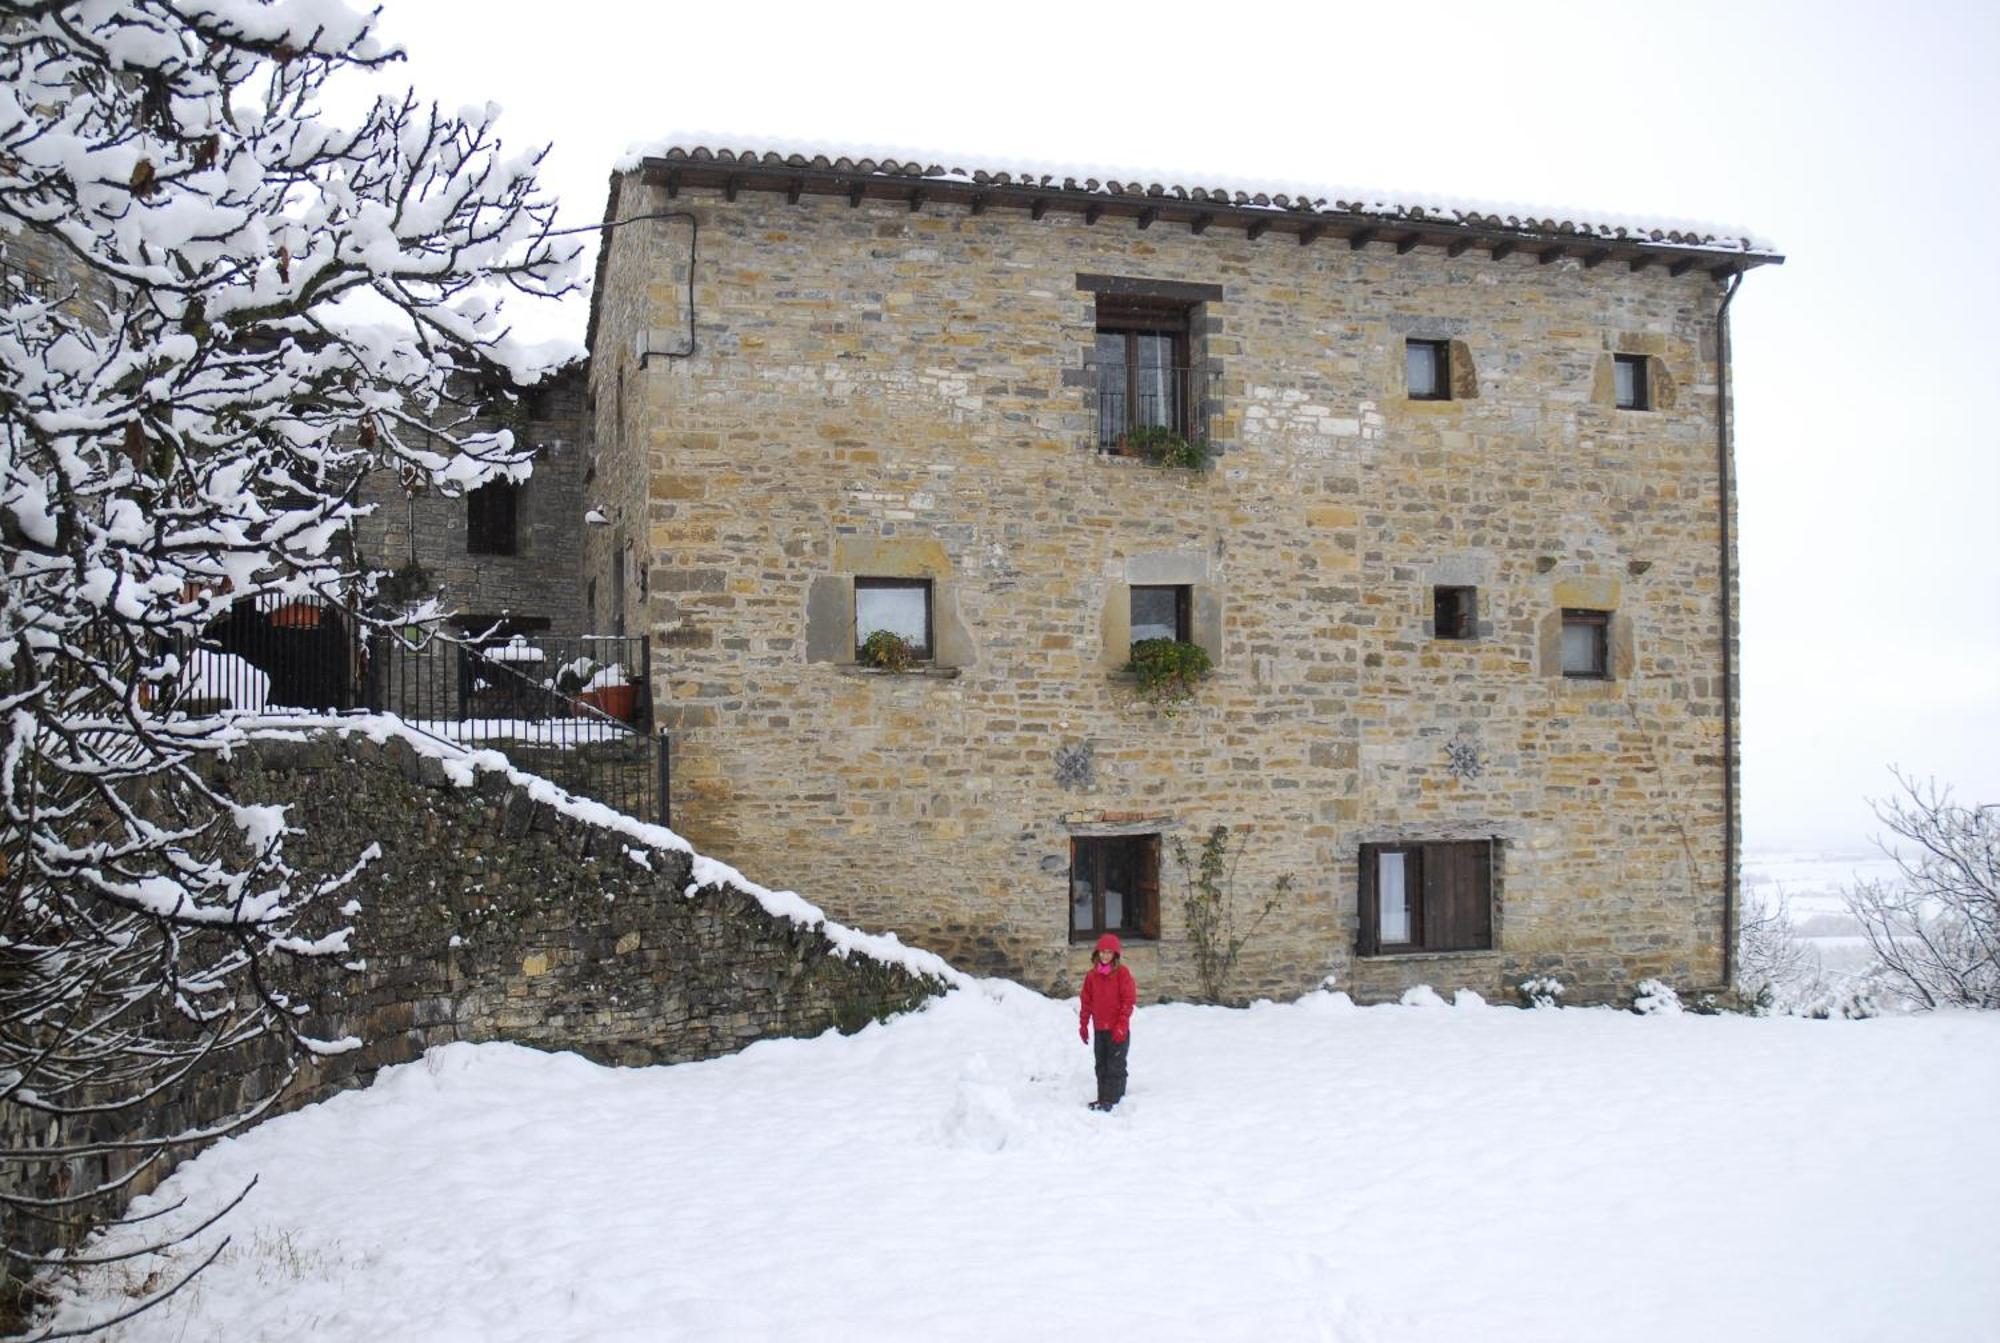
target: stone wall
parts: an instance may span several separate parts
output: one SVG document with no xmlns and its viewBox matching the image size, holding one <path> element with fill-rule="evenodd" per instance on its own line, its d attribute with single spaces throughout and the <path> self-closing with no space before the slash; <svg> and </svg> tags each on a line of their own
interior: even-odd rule
<svg viewBox="0 0 2000 1343">
<path fill-rule="evenodd" d="M 773 916 L 743 891 L 715 887 L 687 896 L 691 860 L 685 853 L 642 849 L 625 835 L 564 816 L 493 772 L 462 788 L 405 743 L 327 736 L 302 742 L 255 742 L 215 768 L 219 783 L 241 797 L 286 804 L 303 831 L 290 839 L 287 855 L 306 880 L 346 871 L 372 842 L 382 855 L 318 912 L 324 921 L 348 898 L 358 900 L 351 969 L 327 963 L 293 975 L 291 986 L 316 1006 L 304 1029 L 322 1038 L 358 1035 L 364 1047 L 306 1068 L 282 1102 L 289 1109 L 369 1080 L 380 1067 L 415 1060 L 430 1044 L 505 1040 L 621 1065 L 670 1063 L 719 1056 L 764 1038 L 846 1031 L 917 1006 L 942 988 L 938 982 L 858 954 L 842 957 L 822 932 Z M 223 1055 L 161 1101 L 146 1132 L 205 1123 L 272 1089 L 283 1076 L 283 1056 L 267 1047 Z M 7 1166 L 30 1190 L 82 1187 L 120 1169 L 110 1159 Z M 41 1119 L 18 1107 L 0 1103 L 0 1139 L 9 1153 L 31 1153 L 54 1140 Z M 56 1244 L 81 1238 L 86 1219 L 40 1229 Z M 10 1247 L 34 1239 L 37 1227 L 8 1228 Z M 126 1136 L 115 1124 L 100 1124 L 98 1140 Z M 163 1168 L 134 1183 L 133 1194 L 153 1187 Z"/>
<path fill-rule="evenodd" d="M 674 817 L 698 846 L 810 892 L 836 916 L 897 931 L 972 968 L 1066 988 L 1082 963 L 1066 932 L 1070 839 L 1123 826 L 1196 838 L 1220 822 L 1249 836 L 1238 883 L 1251 894 L 1290 872 L 1295 894 L 1245 953 L 1241 990 L 1294 993 L 1333 975 L 1365 998 L 1421 981 L 1496 991 L 1532 972 L 1565 975 L 1577 1000 L 1617 997 L 1643 976 L 1711 986 L 1720 978 L 1726 868 L 1722 573 L 1716 473 L 1715 279 L 1518 253 L 1503 259 L 1209 230 L 945 205 L 683 189 L 676 199 L 630 175 L 616 184 L 615 218 L 681 209 L 699 221 L 639 222 L 611 233 L 595 315 L 592 371 L 601 484 L 618 532 L 646 561 L 622 590 L 654 640 L 659 725 L 675 735 Z M 1194 336 L 1220 462 L 1206 473 L 1159 469 L 1098 451 L 1091 356 L 1096 310 L 1084 274 L 1214 286 Z M 1402 958 L 1356 956 L 1359 855 L 1366 842 L 1495 839 L 1493 950 Z M 887 546 L 931 579 L 960 649 L 928 675 L 882 678 L 813 654 L 815 593 L 836 592 Z M 1122 594 L 1139 582 L 1189 583 L 1212 621 L 1216 670 L 1192 706 L 1170 717 L 1139 701 L 1120 673 Z M 1566 604 L 1612 611 L 1615 680 L 1565 679 L 1555 654 Z M 1130 956 L 1150 997 L 1191 988 L 1170 864 L 1161 937 Z M 1405 396 L 1404 343 L 1445 341 L 1456 358 L 1454 400 Z M 1480 637 L 1463 643 L 1432 638 L 1432 586 L 1476 585 Z M 1617 410 L 1610 377 L 1618 353 L 1644 356 L 1660 387 L 1656 410 Z"/>
</svg>

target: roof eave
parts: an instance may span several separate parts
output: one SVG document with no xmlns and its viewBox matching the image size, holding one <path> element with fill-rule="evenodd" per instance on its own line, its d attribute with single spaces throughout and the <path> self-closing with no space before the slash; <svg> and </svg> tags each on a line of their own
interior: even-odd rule
<svg viewBox="0 0 2000 1343">
<path fill-rule="evenodd" d="M 982 182 L 963 178 L 853 171 L 835 167 L 754 164 L 647 157 L 637 170 L 648 184 L 664 188 L 671 198 L 684 189 L 720 190 L 729 201 L 742 192 L 783 193 L 794 203 L 803 195 L 844 197 L 855 207 L 865 200 L 900 202 L 915 212 L 932 203 L 956 205 L 978 213 L 990 208 L 1022 208 L 1038 219 L 1052 212 L 1081 215 L 1092 225 L 1106 219 L 1130 219 L 1142 230 L 1161 223 L 1182 226 L 1199 235 L 1217 226 L 1237 230 L 1252 239 L 1282 234 L 1301 244 L 1344 241 L 1354 249 L 1381 243 L 1404 253 L 1422 245 L 1439 248 L 1454 257 L 1473 250 L 1497 260 L 1518 252 L 1549 264 L 1569 257 L 1589 268 L 1619 262 L 1635 272 L 1659 265 L 1675 276 L 1699 268 L 1719 279 L 1762 265 L 1783 264 L 1782 254 L 1748 248 L 1605 236 L 1581 230 L 1512 228 L 1433 217 L 1417 218 L 1352 210 L 1331 211 L 1236 204 L 1165 194 L 1120 194 L 1033 184 Z"/>
</svg>

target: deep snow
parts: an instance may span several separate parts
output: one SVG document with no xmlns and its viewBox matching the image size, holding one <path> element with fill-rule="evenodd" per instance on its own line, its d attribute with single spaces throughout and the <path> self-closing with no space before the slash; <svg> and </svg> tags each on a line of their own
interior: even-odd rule
<svg viewBox="0 0 2000 1343">
<path fill-rule="evenodd" d="M 1093 1322 L 1127 1338 L 1382 1341 L 1537 1339 L 1963 1340 L 2000 1338 L 2000 1173 L 1985 1149 L 2000 1099 L 2000 1014 L 1819 1022 L 1480 1006 L 1353 1007 L 1338 993 L 1237 1011 L 1171 1005 L 1141 1009 L 1134 1026 L 1132 1095 L 1113 1116 L 1088 1113 L 1089 1053 L 1075 1038 L 1074 1005 L 987 981 L 857 1037 L 765 1042 L 729 1059 L 624 1071 L 505 1045 L 451 1045 L 353 1092 L 221 1144 L 182 1170 L 156 1198 L 212 1208 L 257 1173 L 261 1183 L 223 1226 L 235 1243 L 188 1291 L 111 1335 L 123 1339 L 507 1340 L 594 1339 L 1039 1339 L 1091 1332 Z M 145 1260 L 94 1274 L 64 1308 L 67 1322 L 120 1304 L 117 1289 L 159 1266 Z"/>
</svg>

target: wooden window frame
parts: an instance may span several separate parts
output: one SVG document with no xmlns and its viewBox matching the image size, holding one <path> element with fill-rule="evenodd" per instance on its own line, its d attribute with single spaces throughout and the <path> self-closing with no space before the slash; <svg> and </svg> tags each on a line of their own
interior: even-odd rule
<svg viewBox="0 0 2000 1343">
<path fill-rule="evenodd" d="M 467 514 L 467 553 L 475 555 L 514 556 L 519 554 L 520 484 L 507 480 L 493 480 L 466 493 Z"/>
<path fill-rule="evenodd" d="M 1653 410 L 1648 359 L 1641 355 L 1614 354 L 1614 402 L 1617 409 L 1636 411 Z M 1629 399 L 1621 398 L 1617 390 L 1617 371 L 1620 367 L 1629 368 L 1631 372 L 1632 395 Z"/>
<path fill-rule="evenodd" d="M 1097 297 L 1095 337 L 1116 336 L 1124 337 L 1124 412 L 1120 434 L 1139 427 L 1134 419 L 1140 400 L 1138 337 L 1166 334 L 1172 337 L 1170 372 L 1174 400 L 1173 423 L 1167 427 L 1184 437 L 1192 437 L 1194 388 L 1191 367 L 1192 302 L 1148 295 L 1100 293 Z M 1098 363 L 1099 395 L 1103 394 L 1103 364 Z M 1116 453 L 1115 440 L 1104 449 Z M 1103 432 L 1100 400 L 1100 439 Z"/>
<path fill-rule="evenodd" d="M 1425 954 L 1494 950 L 1493 894 L 1497 844 L 1490 839 L 1467 841 L 1414 841 L 1363 844 L 1360 853 L 1358 956 Z M 1409 903 L 1411 935 L 1408 941 L 1386 944 L 1379 940 L 1380 915 L 1378 885 L 1379 857 L 1385 853 L 1398 853 L 1404 857 L 1405 889 Z M 1454 889 L 1454 879 L 1464 884 L 1464 890 Z"/>
<path fill-rule="evenodd" d="M 1564 608 L 1561 613 L 1562 639 L 1559 651 L 1563 676 L 1568 679 L 1605 680 L 1612 679 L 1610 652 L 1610 611 Z M 1567 631 L 1572 627 L 1592 629 L 1596 666 L 1590 669 L 1573 669 L 1569 666 Z"/>
<path fill-rule="evenodd" d="M 1407 396 L 1409 400 L 1428 401 L 1447 401 L 1452 399 L 1451 361 L 1450 342 L 1446 340 L 1411 339 L 1406 339 L 1405 375 Z M 1430 350 L 1433 362 L 1434 390 L 1426 393 L 1413 390 L 1409 385 L 1409 351 L 1420 348 Z"/>
<path fill-rule="evenodd" d="M 888 576 L 858 576 L 853 580 L 854 594 L 854 637 L 857 660 L 861 654 L 861 645 L 866 641 L 861 629 L 861 595 L 864 591 L 919 590 L 923 593 L 924 633 L 921 645 L 912 645 L 912 655 L 919 661 L 933 660 L 935 643 L 933 581 L 928 578 L 915 578 Z"/>
<path fill-rule="evenodd" d="M 1157 941 L 1159 933 L 1161 835 L 1156 832 L 1114 835 L 1072 835 L 1071 860 L 1065 892 L 1064 915 L 1071 943 L 1091 943 L 1108 931 L 1126 939 Z M 1113 846 L 1135 845 L 1133 869 L 1137 875 L 1135 890 L 1129 893 L 1125 922 L 1117 927 L 1105 927 L 1104 908 L 1105 866 Z M 1074 922 L 1075 888 L 1080 877 L 1090 881 L 1092 904 L 1092 925 L 1079 929 Z"/>
<path fill-rule="evenodd" d="M 1135 584 L 1130 586 L 1128 598 L 1128 623 L 1130 623 L 1132 599 L 1141 591 L 1172 591 L 1175 595 L 1175 641 L 1186 644 L 1192 642 L 1192 586 L 1185 584 Z"/>
<path fill-rule="evenodd" d="M 1469 585 L 1434 585 L 1433 590 L 1433 637 L 1440 640 L 1469 641 L 1477 638 L 1478 615 L 1477 610 L 1477 587 Z M 1455 620 L 1449 621 L 1445 618 L 1447 603 L 1454 607 Z"/>
</svg>

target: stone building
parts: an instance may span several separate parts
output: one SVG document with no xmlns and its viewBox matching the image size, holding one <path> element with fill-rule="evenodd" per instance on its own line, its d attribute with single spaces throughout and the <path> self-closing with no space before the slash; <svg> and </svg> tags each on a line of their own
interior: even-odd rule
<svg viewBox="0 0 2000 1343">
<path fill-rule="evenodd" d="M 393 575 L 409 596 L 442 593 L 459 627 L 476 632 L 546 634 L 570 638 L 609 631 L 592 620 L 582 569 L 583 536 L 587 526 L 584 475 L 590 458 L 587 371 L 579 362 L 557 372 L 530 389 L 457 389 L 457 402 L 440 413 L 454 418 L 471 417 L 464 427 L 488 430 L 505 423 L 534 454 L 533 472 L 525 482 L 496 482 L 455 498 L 407 488 L 393 472 L 377 471 L 362 480 L 358 499 L 373 508 L 355 527 L 353 542 L 361 566 Z"/>
<path fill-rule="evenodd" d="M 1536 972 L 1569 980 L 1573 999 L 1612 999 L 1650 975 L 1690 988 L 1724 984 L 1736 889 L 1733 504 L 1726 408 L 1726 301 L 1743 271 L 1782 259 L 1749 238 L 1453 209 L 673 144 L 614 173 L 590 326 L 595 452 L 586 493 L 608 521 L 584 537 L 585 575 L 654 645 L 658 725 L 674 735 L 674 822 L 694 843 L 863 926 L 890 928 L 968 968 L 1068 990 L 1099 930 L 1117 930 L 1149 996 L 1194 990 L 1177 847 L 1229 826 L 1244 922 L 1287 875 L 1291 883 L 1242 953 L 1235 993 L 1298 993 L 1332 977 L 1364 999 L 1422 982 L 1501 993 Z M 1200 646 L 1213 666 L 1186 702 L 1156 704 L 1127 669 L 1140 637 Z M 900 674 L 860 665 L 858 646 L 876 628 L 907 634 L 918 661 Z M 1146 461 L 1147 445 L 1208 451 L 1198 468 Z"/>
</svg>

